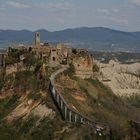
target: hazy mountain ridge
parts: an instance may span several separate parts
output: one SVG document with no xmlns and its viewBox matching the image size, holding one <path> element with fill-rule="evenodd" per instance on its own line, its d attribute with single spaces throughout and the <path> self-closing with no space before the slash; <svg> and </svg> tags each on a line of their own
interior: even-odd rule
<svg viewBox="0 0 140 140">
<path fill-rule="evenodd" d="M 89 48 L 92 50 L 107 50 L 129 51 L 133 51 L 140 52 L 140 32 L 129 32 L 119 31 L 107 28 L 101 27 L 96 27 L 92 28 L 86 27 L 80 27 L 82 28 L 66 29 L 64 30 L 51 32 L 47 30 L 43 29 L 37 30 L 38 31 L 41 33 L 41 39 L 42 41 L 57 42 L 67 42 L 72 43 L 73 46 L 74 44 L 74 47 L 80 47 Z M 0 30 L 0 41 L 19 42 L 25 43 L 26 42 L 33 43 L 34 41 L 34 35 L 36 31 L 22 30 L 17 31 L 15 30 Z"/>
</svg>

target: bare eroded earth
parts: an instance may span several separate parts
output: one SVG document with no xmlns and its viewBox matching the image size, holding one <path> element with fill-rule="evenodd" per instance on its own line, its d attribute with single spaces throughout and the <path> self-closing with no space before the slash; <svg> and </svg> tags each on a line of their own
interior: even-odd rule
<svg viewBox="0 0 140 140">
<path fill-rule="evenodd" d="M 100 71 L 102 76 L 99 79 L 100 81 L 109 86 L 116 95 L 125 96 L 135 94 L 140 94 L 140 63 L 128 64 L 120 64 L 119 62 L 115 62 L 111 60 L 108 64 L 98 63 L 99 68 L 100 66 Z"/>
</svg>

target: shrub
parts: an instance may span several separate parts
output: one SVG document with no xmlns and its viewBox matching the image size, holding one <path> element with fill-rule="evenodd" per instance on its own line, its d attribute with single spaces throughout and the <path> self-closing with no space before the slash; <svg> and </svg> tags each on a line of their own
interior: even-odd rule
<svg viewBox="0 0 140 140">
<path fill-rule="evenodd" d="M 95 72 L 99 72 L 99 66 L 98 68 L 97 64 L 94 64 L 92 69 L 94 73 Z"/>
<path fill-rule="evenodd" d="M 5 72 L 5 70 L 1 69 L 0 72 L 0 90 L 3 88 L 4 84 Z"/>
<path fill-rule="evenodd" d="M 11 49 L 13 50 L 10 52 L 9 53 L 5 60 L 6 65 L 9 65 L 20 62 L 20 55 L 24 53 L 25 53 L 24 50 Z"/>
<path fill-rule="evenodd" d="M 17 72 L 15 76 L 14 87 L 17 87 L 21 89 L 19 90 L 23 90 L 26 91 L 26 89 L 32 89 L 37 87 L 37 82 L 36 78 L 33 74 L 33 72 L 29 71 L 19 71 L 21 72 Z"/>
<path fill-rule="evenodd" d="M 72 53 L 75 54 L 77 54 L 77 49 L 72 49 Z"/>
<path fill-rule="evenodd" d="M 35 65 L 37 63 L 37 59 L 35 58 L 33 54 L 27 53 L 25 56 L 25 60 L 24 58 L 23 62 L 27 68 L 31 68 L 30 67 Z"/>
<path fill-rule="evenodd" d="M 75 71 L 75 68 L 73 64 L 71 62 L 70 67 L 71 74 L 72 72 L 74 75 Z"/>
<path fill-rule="evenodd" d="M 65 74 L 63 75 L 67 75 L 72 79 L 76 80 L 78 79 L 74 76 L 75 72 L 75 68 L 73 64 L 71 63 L 69 68 L 63 72 Z"/>
<path fill-rule="evenodd" d="M 8 65 L 13 65 L 13 64 L 18 62 L 18 60 L 17 59 L 12 57 L 13 56 L 7 56 L 5 60 L 5 64 Z"/>
<path fill-rule="evenodd" d="M 29 132 L 31 129 L 32 128 L 35 126 L 36 122 L 38 119 L 38 117 L 33 116 L 29 116 L 29 118 L 27 120 L 23 121 L 18 133 L 23 134 L 21 135 L 25 134 L 29 134 Z"/>
<path fill-rule="evenodd" d="M 19 96 L 17 95 L 13 95 L 13 96 L 9 98 L 8 96 L 6 99 L 0 100 L 0 119 L 1 119 L 11 112 L 17 105 L 18 104 L 18 100 Z"/>
<path fill-rule="evenodd" d="M 138 108 L 140 108 L 140 95 L 136 94 L 128 96 L 126 96 L 122 97 L 123 100 L 127 103 Z"/>
<path fill-rule="evenodd" d="M 37 62 L 36 60 L 36 65 L 35 69 L 34 73 L 35 71 L 35 75 L 38 71 L 39 73 L 39 71 L 42 66 L 42 62 L 38 60 Z"/>
<path fill-rule="evenodd" d="M 29 100 L 30 99 L 37 100 L 41 99 L 42 95 L 41 97 L 41 93 L 39 93 L 36 91 L 35 93 L 35 91 L 31 93 L 28 95 Z"/>
</svg>

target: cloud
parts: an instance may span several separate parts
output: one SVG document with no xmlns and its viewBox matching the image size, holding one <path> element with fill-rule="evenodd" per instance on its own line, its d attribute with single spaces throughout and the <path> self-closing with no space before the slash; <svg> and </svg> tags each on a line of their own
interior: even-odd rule
<svg viewBox="0 0 140 140">
<path fill-rule="evenodd" d="M 62 2 L 64 3 L 61 2 L 57 3 L 59 2 L 52 3 L 54 2 L 49 2 L 51 3 L 47 3 L 47 7 L 50 9 L 56 11 L 54 10 L 65 11 L 71 11 L 73 9 L 73 5 L 69 3 L 65 2 L 66 3 Z"/>
<path fill-rule="evenodd" d="M 112 10 L 111 11 L 115 13 L 118 13 L 119 12 L 119 8 L 114 7 L 110 9 Z"/>
<path fill-rule="evenodd" d="M 108 8 L 98 8 L 97 11 L 98 13 L 105 14 L 114 13 L 118 13 L 119 12 L 119 8 L 115 7 L 110 8 L 106 9 Z"/>
<path fill-rule="evenodd" d="M 136 5 L 140 6 L 140 0 L 130 0 L 131 2 L 132 3 Z"/>
<path fill-rule="evenodd" d="M 25 4 L 17 2 L 11 1 L 10 1 L 6 3 L 8 4 L 8 5 L 13 8 L 30 8 L 30 5 Z"/>
<path fill-rule="evenodd" d="M 119 19 L 112 17 L 111 16 L 110 20 L 115 23 L 122 26 L 127 26 L 128 24 L 128 20 L 126 19 Z"/>
<path fill-rule="evenodd" d="M 106 21 L 111 22 L 111 24 L 115 24 L 121 26 L 128 26 L 128 24 L 129 24 L 127 19 L 122 17 L 124 16 L 124 13 L 120 15 L 121 9 L 121 7 L 117 7 L 113 6 L 115 7 L 103 8 L 98 8 L 97 11 L 100 15 L 99 14 L 99 18 Z"/>
<path fill-rule="evenodd" d="M 99 8 L 97 10 L 98 13 L 107 14 L 109 13 L 109 9 Z"/>
<path fill-rule="evenodd" d="M 54 9 L 67 11 L 68 10 L 69 11 L 70 9 L 71 11 L 73 7 L 72 4 L 68 3 L 49 3 L 46 5 L 50 8 Z"/>
<path fill-rule="evenodd" d="M 32 3 L 32 7 L 36 8 L 43 9 L 50 11 L 61 11 L 65 12 L 66 11 L 67 12 L 68 10 L 68 12 L 73 10 L 74 9 L 74 5 L 70 3 L 66 2 L 51 2 L 45 3 L 41 2 L 39 3 L 35 4 L 37 3 L 33 4 Z"/>
<path fill-rule="evenodd" d="M 128 26 L 129 23 L 127 19 L 124 19 L 111 16 L 102 16 L 101 18 L 112 22 L 118 25 L 123 26 Z"/>
</svg>

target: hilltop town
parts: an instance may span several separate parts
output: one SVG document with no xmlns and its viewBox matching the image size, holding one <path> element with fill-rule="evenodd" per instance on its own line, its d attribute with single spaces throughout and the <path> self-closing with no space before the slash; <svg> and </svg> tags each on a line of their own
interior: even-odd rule
<svg viewBox="0 0 140 140">
<path fill-rule="evenodd" d="M 54 66 L 56 66 L 60 64 L 65 65 L 74 65 L 75 69 L 76 75 L 85 78 L 89 78 L 93 76 L 93 66 L 94 64 L 92 55 L 85 49 L 76 49 L 71 47 L 67 44 L 61 44 L 53 45 L 49 43 L 41 43 L 40 40 L 40 34 L 38 31 L 35 35 L 35 45 L 29 46 L 20 44 L 13 47 L 9 47 L 6 51 L 6 53 L 0 54 L 1 57 L 0 62 L 1 67 L 6 67 L 6 71 L 11 73 L 15 71 L 13 70 L 17 71 L 18 67 L 24 67 L 22 62 L 23 62 L 27 53 L 33 54 L 35 58 L 39 59 L 46 64 Z M 17 60 L 17 63 L 15 62 L 8 62 L 8 59 L 10 59 L 10 61 L 13 61 L 8 57 L 10 57 L 9 54 L 13 52 L 20 52 L 19 55 L 21 56 L 17 56 L 19 60 Z M 13 66 L 9 64 L 15 64 L 15 63 L 18 65 L 15 67 L 11 67 Z"/>
</svg>

